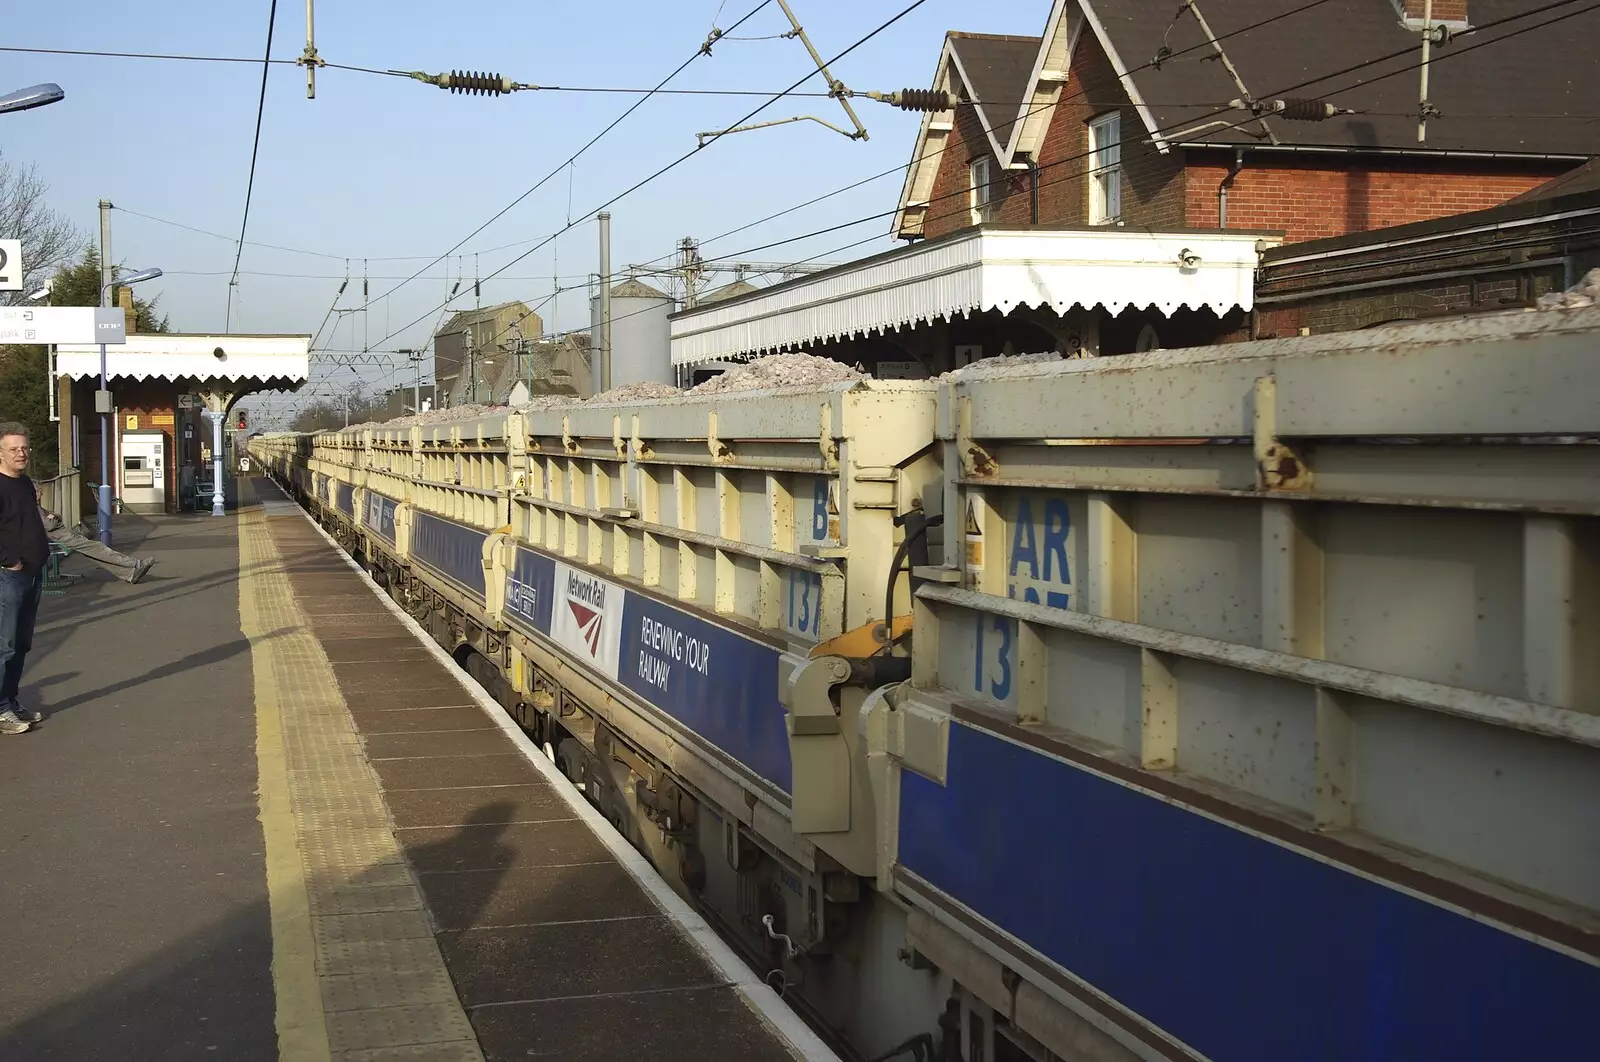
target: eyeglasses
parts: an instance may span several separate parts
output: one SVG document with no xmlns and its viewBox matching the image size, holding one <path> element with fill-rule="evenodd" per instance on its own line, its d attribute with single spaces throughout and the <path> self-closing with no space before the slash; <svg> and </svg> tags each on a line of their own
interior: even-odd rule
<svg viewBox="0 0 1600 1062">
<path fill-rule="evenodd" d="M 20 455 L 30 453 L 30 448 L 26 446 L 20 447 L 5 447 L 3 452 Z"/>
</svg>

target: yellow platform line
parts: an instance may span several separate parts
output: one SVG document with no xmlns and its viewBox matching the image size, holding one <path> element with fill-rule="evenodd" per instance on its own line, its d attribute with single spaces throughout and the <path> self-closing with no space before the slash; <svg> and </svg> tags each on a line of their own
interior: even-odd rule
<svg viewBox="0 0 1600 1062">
<path fill-rule="evenodd" d="M 264 832 L 266 877 L 270 909 L 275 1017 L 280 1059 L 284 1062 L 328 1062 L 331 1058 L 327 1025 L 316 970 L 316 950 L 307 885 L 299 846 L 297 826 L 291 803 L 288 759 L 284 744 L 280 695 L 258 591 L 264 564 L 277 559 L 269 541 L 264 543 L 264 516 L 258 511 L 243 511 L 239 517 L 240 568 L 239 605 L 242 632 L 250 642 L 256 712 L 259 816 Z"/>
</svg>

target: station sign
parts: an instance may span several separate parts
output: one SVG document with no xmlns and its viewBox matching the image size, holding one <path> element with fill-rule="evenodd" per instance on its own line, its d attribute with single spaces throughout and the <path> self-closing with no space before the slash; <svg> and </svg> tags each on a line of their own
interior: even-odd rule
<svg viewBox="0 0 1600 1062">
<path fill-rule="evenodd" d="M 24 283 L 24 266 L 21 239 L 0 239 L 0 291 L 22 291 Z"/>
<path fill-rule="evenodd" d="M 110 344 L 121 345 L 126 343 L 126 316 L 121 308 L 75 307 L 0 307 L 0 344 Z"/>
</svg>

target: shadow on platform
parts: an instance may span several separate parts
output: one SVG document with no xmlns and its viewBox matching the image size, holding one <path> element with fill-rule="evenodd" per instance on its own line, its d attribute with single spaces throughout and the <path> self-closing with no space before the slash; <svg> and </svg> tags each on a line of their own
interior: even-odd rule
<svg viewBox="0 0 1600 1062">
<path fill-rule="evenodd" d="M 272 951 L 270 908 L 264 896 L 264 870 L 258 865 L 250 869 L 260 880 L 262 899 L 239 907 L 231 916 L 162 949 L 141 962 L 86 984 L 71 997 L 32 1014 L 0 1011 L 0 1059 L 22 1062 L 199 1062 L 275 1062 L 279 1057 L 275 1027 L 275 999 L 270 967 Z M 439 865 L 463 861 L 507 863 L 497 839 L 506 828 L 507 805 L 488 804 L 448 838 L 408 850 L 414 866 Z M 161 897 L 107 897 L 132 917 L 142 904 L 160 904 Z M 387 875 L 359 878 L 346 888 L 389 884 Z M 496 879 L 505 871 L 489 869 L 481 875 Z M 432 940 L 431 931 L 414 939 Z"/>
</svg>

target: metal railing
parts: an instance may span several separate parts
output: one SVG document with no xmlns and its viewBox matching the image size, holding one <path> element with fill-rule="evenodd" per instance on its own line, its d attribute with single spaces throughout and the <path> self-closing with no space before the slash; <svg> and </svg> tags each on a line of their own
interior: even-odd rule
<svg viewBox="0 0 1600 1062">
<path fill-rule="evenodd" d="M 65 468 L 54 478 L 37 482 L 43 507 L 60 516 L 64 526 L 70 528 L 82 520 L 82 494 L 83 484 L 81 471 L 75 468 Z"/>
</svg>

